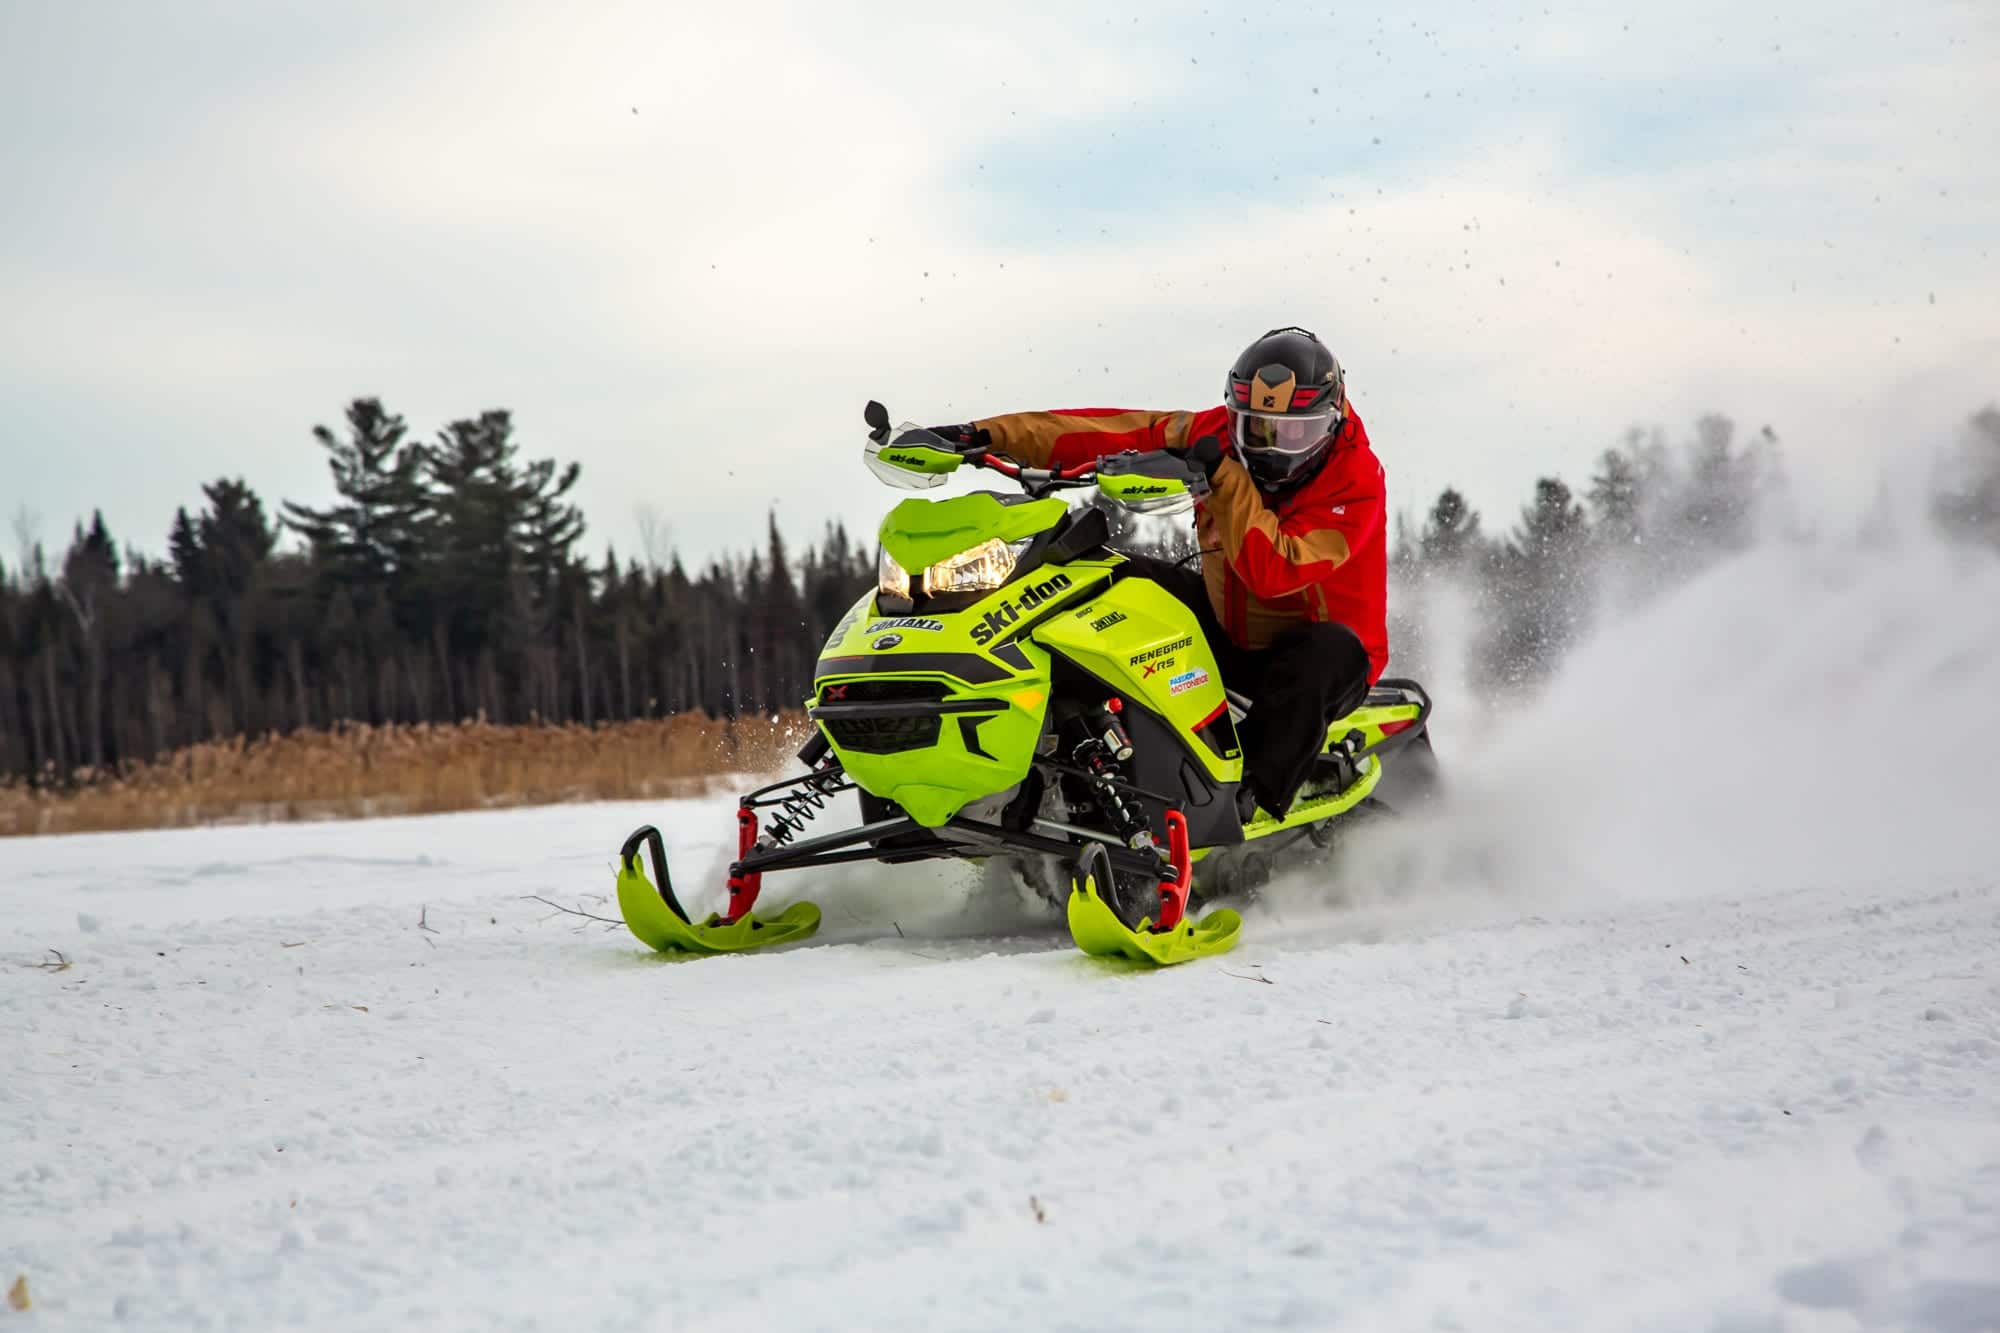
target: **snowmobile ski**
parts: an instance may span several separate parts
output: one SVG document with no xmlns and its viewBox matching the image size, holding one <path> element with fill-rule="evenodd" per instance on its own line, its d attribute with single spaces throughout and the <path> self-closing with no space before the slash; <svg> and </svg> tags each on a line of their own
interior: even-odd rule
<svg viewBox="0 0 2000 1333">
<path fill-rule="evenodd" d="M 1085 849 L 1070 880 L 1070 902 L 1067 910 L 1071 938 L 1082 951 L 1100 959 L 1126 959 L 1162 968 L 1231 951 L 1242 928 L 1242 918 L 1223 906 L 1197 921 L 1186 915 L 1191 866 L 1188 857 L 1188 825 L 1176 812 L 1168 818 L 1168 840 L 1175 878 L 1160 885 L 1160 908 L 1156 917 L 1144 917 L 1131 926 L 1113 902 L 1122 897 L 1110 859 L 1100 844 Z"/>
<path fill-rule="evenodd" d="M 1224 953 L 1236 946 L 1242 921 L 1236 911 L 1221 907 L 1196 920 L 1184 920 L 1176 929 L 1162 933 L 1126 927 L 1096 893 L 1094 883 L 1087 882 L 1072 892 L 1067 909 L 1068 923 L 1072 939 L 1084 953 L 1099 957 L 1120 957 L 1160 967 Z"/>
<path fill-rule="evenodd" d="M 775 917 L 759 917 L 747 910 L 729 917 L 713 913 L 703 922 L 692 922 L 673 893 L 659 832 L 649 825 L 635 832 L 622 850 L 616 886 L 621 915 L 633 935 L 656 951 L 701 954 L 731 953 L 770 947 L 811 937 L 820 925 L 821 909 L 809 902 L 795 902 Z M 656 888 L 639 862 L 638 849 L 642 843 L 648 847 L 659 882 Z"/>
</svg>

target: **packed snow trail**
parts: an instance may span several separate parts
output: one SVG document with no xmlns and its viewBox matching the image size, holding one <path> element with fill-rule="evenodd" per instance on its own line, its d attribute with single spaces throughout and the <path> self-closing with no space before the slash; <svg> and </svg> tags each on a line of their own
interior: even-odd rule
<svg viewBox="0 0 2000 1333">
<path fill-rule="evenodd" d="M 729 839 L 728 801 L 578 807 L 408 820 L 1 842 L 0 1286 L 25 1273 L 37 1307 L 22 1327 L 213 1327 L 827 1328 L 1904 1329 L 1964 1333 L 2000 1328 L 2000 844 L 1988 758 L 2000 745 L 2000 573 L 1989 559 L 1922 551 L 1864 559 L 1755 555 L 1669 599 L 1582 653 L 1549 703 L 1452 761 L 1459 806 L 1445 823 L 1364 846 L 1339 879 L 1277 885 L 1232 957 L 1149 975 L 1078 957 L 1056 921 L 964 870 L 896 867 L 769 884 L 827 907 L 826 943 L 776 954 L 675 962 L 525 895 L 604 912 L 614 847 L 635 822 L 660 822 L 692 887 Z"/>
</svg>

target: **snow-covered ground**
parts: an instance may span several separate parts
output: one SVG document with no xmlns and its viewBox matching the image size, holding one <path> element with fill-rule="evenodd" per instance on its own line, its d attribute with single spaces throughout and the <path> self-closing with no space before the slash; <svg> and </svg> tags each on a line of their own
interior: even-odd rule
<svg viewBox="0 0 2000 1333">
<path fill-rule="evenodd" d="M 1448 711 L 1439 732 L 1459 785 L 1449 819 L 1367 845 L 1337 876 L 1277 885 L 1231 957 L 1147 975 L 1079 957 L 1054 923 L 967 872 L 860 870 L 769 890 L 812 893 L 829 914 L 822 943 L 781 954 L 677 963 L 526 896 L 607 912 L 611 851 L 634 823 L 661 822 L 691 885 L 731 833 L 726 801 L 0 842 L 0 1285 L 26 1274 L 36 1327 L 1073 1328 L 1996 1330 L 2000 1319 L 2000 573 L 1991 560 L 1927 551 L 1742 560 L 1585 650 L 1546 706 L 1453 753 Z"/>
</svg>

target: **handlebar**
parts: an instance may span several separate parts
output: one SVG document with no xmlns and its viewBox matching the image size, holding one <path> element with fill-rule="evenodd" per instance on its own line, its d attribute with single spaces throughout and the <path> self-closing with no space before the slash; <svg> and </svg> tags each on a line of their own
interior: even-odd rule
<svg viewBox="0 0 2000 1333">
<path fill-rule="evenodd" d="M 1023 465 L 1003 455 L 984 449 L 971 449 L 962 454 L 966 465 L 995 471 L 1020 483 L 1025 492 L 1038 497 L 1056 490 L 1085 488 L 1094 485 L 1099 467 L 1099 460 L 1092 460 L 1063 468 L 1036 468 Z"/>
<path fill-rule="evenodd" d="M 938 430 L 912 425 L 892 429 L 887 410 L 880 402 L 870 402 L 865 413 L 870 429 L 865 461 L 879 478 L 903 489 L 926 489 L 941 483 L 955 468 L 967 466 L 996 472 L 1017 483 L 1028 496 L 1039 499 L 1058 491 L 1098 487 L 1136 512 L 1168 512 L 1187 501 L 1200 499 L 1209 493 L 1205 474 L 1177 454 L 1125 452 L 1061 467 L 1031 467 L 983 445 L 952 438 Z"/>
</svg>

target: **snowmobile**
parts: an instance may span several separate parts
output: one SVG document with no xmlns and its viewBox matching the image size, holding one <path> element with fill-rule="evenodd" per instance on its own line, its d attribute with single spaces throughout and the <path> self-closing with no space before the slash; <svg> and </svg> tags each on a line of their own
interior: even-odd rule
<svg viewBox="0 0 2000 1333">
<path fill-rule="evenodd" d="M 676 896 L 658 829 L 641 826 L 620 848 L 616 889 L 623 918 L 637 938 L 661 952 L 728 953 L 801 940 L 818 929 L 819 907 L 800 901 L 769 917 L 754 911 L 765 874 L 859 861 L 1009 858 L 1027 883 L 1064 906 L 1071 937 L 1084 952 L 1162 966 L 1228 950 L 1241 932 L 1240 914 L 1213 900 L 1253 893 L 1287 854 L 1330 847 L 1338 824 L 1385 810 L 1379 791 L 1392 761 L 1429 772 L 1429 695 L 1412 680 L 1383 680 L 1355 712 L 1330 724 L 1315 778 L 1281 816 L 1238 798 L 1244 768 L 1235 728 L 1251 704 L 1228 690 L 1194 613 L 1111 547 L 1105 508 L 1068 506 L 1057 493 L 1087 488 L 1137 514 L 1189 513 L 1208 487 L 1200 469 L 1169 453 L 1126 453 L 1067 468 L 1034 468 L 906 424 L 892 430 L 886 408 L 869 403 L 864 462 L 880 479 L 903 490 L 936 487 L 964 467 L 994 472 L 1019 485 L 1019 494 L 979 491 L 944 500 L 904 499 L 880 524 L 879 581 L 840 620 L 819 656 L 806 710 L 815 730 L 797 756 L 807 771 L 743 795 L 736 813 L 738 841 L 725 910 L 696 922 Z M 805 837 L 810 822 L 847 791 L 857 793 L 862 822 L 846 830 Z"/>
</svg>

